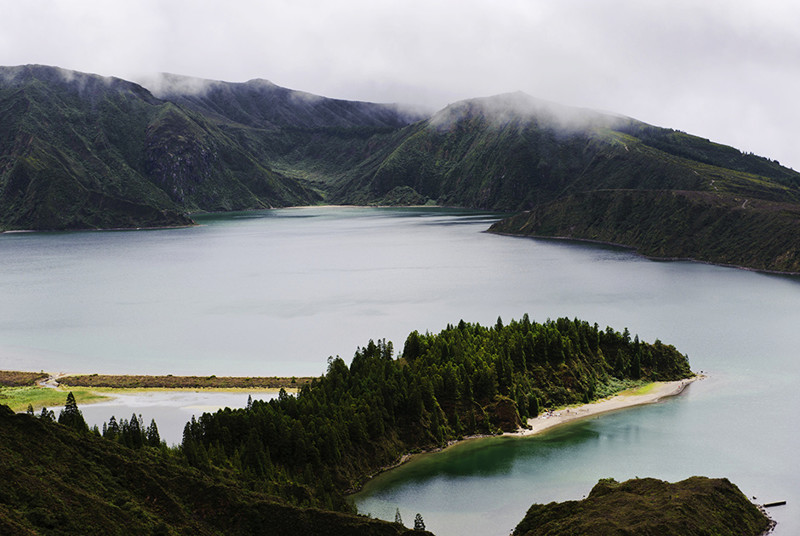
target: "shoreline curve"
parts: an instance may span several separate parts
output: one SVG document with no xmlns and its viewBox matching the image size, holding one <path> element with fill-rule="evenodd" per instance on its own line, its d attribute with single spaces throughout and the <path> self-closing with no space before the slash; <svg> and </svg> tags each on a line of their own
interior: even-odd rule
<svg viewBox="0 0 800 536">
<path fill-rule="evenodd" d="M 544 413 L 535 418 L 528 419 L 527 423 L 529 428 L 521 428 L 515 432 L 507 432 L 502 435 L 521 437 L 535 435 L 567 423 L 601 414 L 646 404 L 655 403 L 665 398 L 680 395 L 689 384 L 706 376 L 697 375 L 693 377 L 681 380 L 666 382 L 653 382 L 653 387 L 643 394 L 628 393 L 622 392 L 601 400 L 578 406 L 569 407 Z"/>
</svg>

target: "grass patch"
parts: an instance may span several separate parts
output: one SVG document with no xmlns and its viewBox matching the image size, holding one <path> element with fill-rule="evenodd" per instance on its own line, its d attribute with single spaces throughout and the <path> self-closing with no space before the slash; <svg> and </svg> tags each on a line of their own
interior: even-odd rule
<svg viewBox="0 0 800 536">
<path fill-rule="evenodd" d="M 652 383 L 645 380 L 632 380 L 626 379 L 622 380 L 612 377 L 607 383 L 598 385 L 596 391 L 596 395 L 595 400 L 600 400 L 614 395 L 623 394 L 644 394 L 646 391 L 639 393 L 638 390 L 645 388 Z"/>
<path fill-rule="evenodd" d="M 57 389 L 28 386 L 26 387 L 0 387 L 0 404 L 8 405 L 15 412 L 25 411 L 30 403 L 36 411 L 44 407 L 54 410 L 58 414 L 57 410 L 65 405 L 67 394 L 72 391 L 78 404 L 97 402 L 108 398 L 108 397 L 88 389 Z"/>
<path fill-rule="evenodd" d="M 647 383 L 637 388 L 629 389 L 618 394 L 628 396 L 637 396 L 644 395 L 648 394 L 653 391 L 656 386 L 656 382 L 650 382 L 652 383 Z"/>
</svg>

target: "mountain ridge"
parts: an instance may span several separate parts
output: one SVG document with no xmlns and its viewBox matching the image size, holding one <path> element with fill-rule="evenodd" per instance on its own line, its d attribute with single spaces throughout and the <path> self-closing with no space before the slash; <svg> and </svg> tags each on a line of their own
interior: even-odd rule
<svg viewBox="0 0 800 536">
<path fill-rule="evenodd" d="M 757 232 L 747 232 L 756 248 L 742 266 L 779 271 L 799 263 L 793 238 L 785 232 L 777 254 L 759 250 L 758 244 L 775 240 L 769 233 L 786 221 L 794 229 L 793 206 L 800 203 L 800 174 L 773 161 L 673 129 L 657 127 L 621 115 L 559 105 L 516 92 L 459 101 L 431 114 L 409 111 L 401 106 L 331 99 L 281 87 L 262 79 L 233 83 L 162 74 L 151 83 L 154 90 L 120 79 L 37 65 L 0 68 L 0 229 L 79 229 L 187 225 L 193 212 L 257 209 L 314 204 L 399 205 L 433 204 L 513 212 L 534 211 L 538 220 L 595 191 L 620 192 L 598 195 L 604 199 L 631 190 L 655 192 L 698 192 L 718 198 L 718 203 L 693 203 L 693 210 L 711 213 L 725 206 L 727 215 L 745 200 L 759 200 L 791 207 L 788 211 L 763 210 Z M 558 229 L 558 237 L 616 241 L 640 249 L 642 241 L 630 241 L 630 233 L 613 233 L 615 219 L 582 221 Z M 692 249 L 671 251 L 679 256 L 720 263 L 737 255 L 708 255 L 734 246 L 708 232 Z M 656 234 L 681 242 L 680 226 L 642 220 Z M 520 229 L 504 223 L 503 233 L 554 236 L 520 222 Z M 650 193 L 648 202 L 664 210 L 669 197 Z M 784 253 L 792 259 L 775 263 Z"/>
</svg>

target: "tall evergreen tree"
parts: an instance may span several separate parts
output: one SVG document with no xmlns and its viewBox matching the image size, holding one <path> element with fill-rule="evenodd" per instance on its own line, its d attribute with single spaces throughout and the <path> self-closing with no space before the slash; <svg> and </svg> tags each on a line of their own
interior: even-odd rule
<svg viewBox="0 0 800 536">
<path fill-rule="evenodd" d="M 424 531 L 425 529 L 425 525 L 422 517 L 420 513 L 417 513 L 415 519 L 414 526 L 414 530 L 417 531 Z"/>
<path fill-rule="evenodd" d="M 146 445 L 153 447 L 159 447 L 161 442 L 159 432 L 155 420 L 151 418 L 151 422 L 146 431 Z"/>
<path fill-rule="evenodd" d="M 143 446 L 144 442 L 144 432 L 141 423 L 141 419 L 134 413 L 131 418 L 127 437 L 128 445 L 132 448 L 139 448 Z"/>
<path fill-rule="evenodd" d="M 76 401 L 72 392 L 69 391 L 64 409 L 60 413 L 58 419 L 59 423 L 79 431 L 88 431 L 89 428 L 84 419 L 82 413 L 78 408 Z"/>
<path fill-rule="evenodd" d="M 112 415 L 109 420 L 107 426 L 104 423 L 103 437 L 108 439 L 117 440 L 120 434 L 120 429 L 119 425 L 116 420 L 115 416 Z"/>
</svg>

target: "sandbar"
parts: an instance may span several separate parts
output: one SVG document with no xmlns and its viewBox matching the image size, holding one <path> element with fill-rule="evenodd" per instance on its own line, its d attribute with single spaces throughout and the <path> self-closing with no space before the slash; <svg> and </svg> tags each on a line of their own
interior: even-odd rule
<svg viewBox="0 0 800 536">
<path fill-rule="evenodd" d="M 626 391 L 598 401 L 586 404 L 542 413 L 538 417 L 528 419 L 528 429 L 522 428 L 515 432 L 511 432 L 503 435 L 524 436 L 535 435 L 544 431 L 569 422 L 638 405 L 653 403 L 667 397 L 678 395 L 692 382 L 703 377 L 695 376 L 691 378 L 676 381 L 664 382 L 656 382 L 646 387 L 646 392 L 638 394 L 636 390 L 630 392 Z"/>
</svg>

